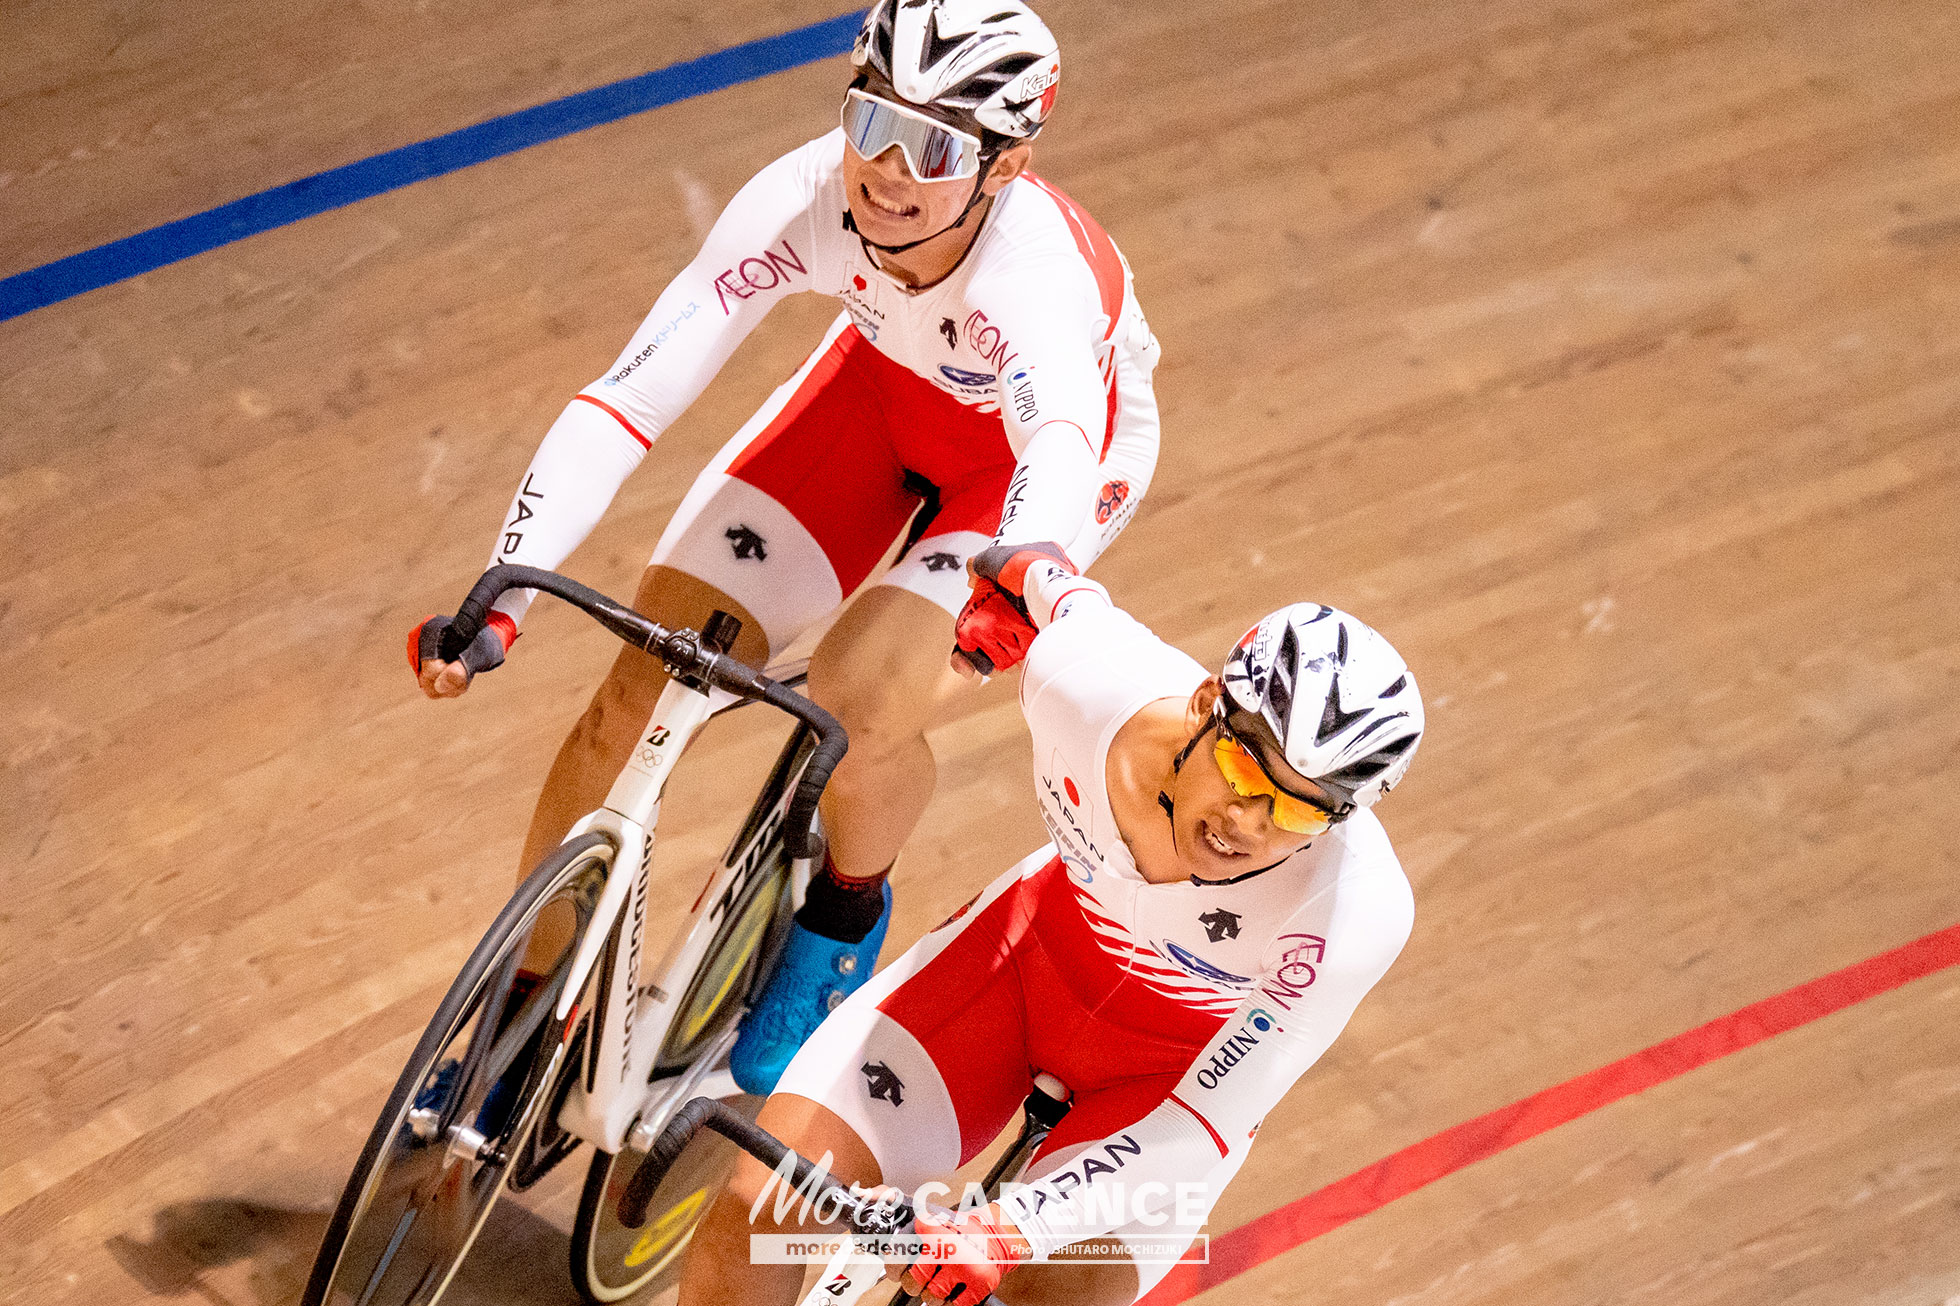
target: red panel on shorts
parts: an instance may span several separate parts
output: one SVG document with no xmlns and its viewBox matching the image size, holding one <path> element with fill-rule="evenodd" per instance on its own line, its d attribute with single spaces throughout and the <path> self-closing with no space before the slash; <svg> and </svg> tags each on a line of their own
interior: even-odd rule
<svg viewBox="0 0 1960 1306">
<path fill-rule="evenodd" d="M 1042 1151 L 1105 1135 L 1142 1117 L 1168 1096 L 1201 1048 L 1214 1036 L 1226 1018 L 1197 1011 L 1167 998 L 1123 971 L 1120 963 L 1097 943 L 1069 887 L 1065 865 L 1058 858 L 1003 893 L 980 912 L 947 925 L 959 934 L 940 954 L 880 1003 L 880 1010 L 906 1028 L 931 1055 L 951 1096 L 960 1127 L 962 1164 L 978 1153 L 1012 1120 L 1038 1069 L 1057 1075 L 1074 1092 L 1076 1105 Z"/>
<path fill-rule="evenodd" d="M 999 413 L 976 412 L 876 350 L 853 326 L 845 328 L 810 369 L 795 393 L 758 437 L 730 464 L 729 473 L 765 492 L 789 510 L 822 547 L 845 594 L 852 592 L 878 563 L 921 500 L 903 485 L 908 469 L 942 489 L 942 511 L 933 528 L 994 531 L 1015 463 Z"/>
</svg>

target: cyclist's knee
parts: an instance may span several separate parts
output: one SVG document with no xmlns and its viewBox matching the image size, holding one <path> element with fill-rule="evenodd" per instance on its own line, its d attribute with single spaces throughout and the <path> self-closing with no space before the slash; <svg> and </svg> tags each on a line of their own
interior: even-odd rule
<svg viewBox="0 0 1960 1306">
<path fill-rule="evenodd" d="M 574 737 L 594 749 L 609 750 L 616 746 L 630 746 L 647 722 L 665 682 L 665 675 L 653 658 L 635 650 L 621 655 L 595 692 L 591 701 L 575 728 Z"/>
<path fill-rule="evenodd" d="M 900 684 L 876 674 L 848 674 L 820 679 L 813 671 L 810 683 L 811 697 L 846 726 L 853 750 L 863 755 L 881 754 L 924 736 L 930 704 L 929 696 L 912 693 Z"/>
<path fill-rule="evenodd" d="M 847 726 L 854 747 L 877 753 L 922 736 L 951 676 L 946 664 L 951 645 L 951 625 L 939 608 L 911 593 L 883 586 L 866 593 L 829 632 L 811 657 L 809 685 L 810 696 Z"/>
</svg>

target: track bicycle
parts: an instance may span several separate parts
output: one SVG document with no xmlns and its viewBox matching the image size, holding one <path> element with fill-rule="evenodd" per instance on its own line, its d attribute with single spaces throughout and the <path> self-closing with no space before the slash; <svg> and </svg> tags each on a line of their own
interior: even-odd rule
<svg viewBox="0 0 1960 1306">
<path fill-rule="evenodd" d="M 704 1128 L 721 1134 L 780 1175 L 788 1163 L 791 1187 L 820 1211 L 827 1203 L 848 1221 L 847 1231 L 832 1258 L 803 1299 L 801 1306 L 852 1306 L 917 1258 L 918 1240 L 912 1232 L 916 1209 L 899 1195 L 882 1196 L 843 1184 L 722 1101 L 704 1096 L 693 1099 L 672 1115 L 656 1138 L 620 1203 L 620 1215 L 630 1223 L 649 1218 L 652 1198 L 672 1168 L 686 1156 L 689 1144 Z M 981 1184 L 987 1200 L 998 1198 L 1004 1182 L 1020 1178 L 1039 1146 L 1070 1109 L 1069 1089 L 1051 1074 L 1038 1073 L 1023 1105 L 1022 1124 L 1015 1139 L 993 1164 Z M 920 1298 L 900 1288 L 888 1306 L 913 1306 Z M 1000 1306 L 998 1299 L 990 1294 L 974 1306 Z"/>
<path fill-rule="evenodd" d="M 447 1288 L 501 1194 L 530 1187 L 585 1141 L 594 1145 L 571 1241 L 573 1282 L 589 1302 L 621 1301 L 670 1272 L 734 1159 L 733 1149 L 704 1150 L 639 1185 L 634 1221 L 621 1221 L 617 1207 L 673 1113 L 690 1098 L 734 1098 L 740 1093 L 725 1065 L 741 1014 L 766 981 L 812 859 L 821 852 L 817 802 L 848 741 L 841 725 L 796 690 L 804 674 L 795 666 L 767 675 L 727 656 L 741 623 L 718 611 L 701 632 L 667 629 L 614 600 L 550 571 L 500 564 L 480 577 L 444 635 L 441 656 L 453 661 L 482 628 L 492 603 L 509 588 L 532 588 L 572 603 L 627 643 L 661 659 L 670 677 L 637 745 L 601 807 L 584 817 L 520 885 L 449 988 L 387 1100 L 331 1217 L 302 1300 L 303 1306 L 432 1306 Z M 797 722 L 755 801 L 659 962 L 640 979 L 654 840 L 663 789 L 689 743 L 708 719 L 749 702 L 767 702 Z M 534 935 L 560 943 L 519 977 Z"/>
</svg>

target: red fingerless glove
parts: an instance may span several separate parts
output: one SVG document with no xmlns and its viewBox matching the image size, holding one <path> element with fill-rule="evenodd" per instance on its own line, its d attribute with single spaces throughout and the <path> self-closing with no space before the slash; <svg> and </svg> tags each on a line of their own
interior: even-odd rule
<svg viewBox="0 0 1960 1306">
<path fill-rule="evenodd" d="M 1018 597 L 1007 593 L 992 581 L 976 577 L 969 599 L 955 621 L 956 647 L 981 674 L 990 675 L 1018 664 L 1026 655 L 1037 633 Z"/>
<path fill-rule="evenodd" d="M 969 570 L 975 576 L 995 582 L 1003 590 L 1019 599 L 1023 598 L 1026 573 L 1030 565 L 1041 560 L 1053 561 L 1071 573 L 1080 573 L 1060 545 L 1052 542 L 1036 542 L 1016 545 L 995 545 L 973 556 L 969 562 Z"/>
<path fill-rule="evenodd" d="M 478 672 L 494 669 L 501 665 L 508 650 L 518 633 L 515 621 L 504 612 L 491 612 L 484 627 L 459 657 L 471 679 Z M 429 616 L 411 630 L 407 640 L 407 655 L 412 671 L 419 679 L 422 662 L 439 659 L 441 638 L 452 622 L 451 617 Z"/>
<path fill-rule="evenodd" d="M 1008 669 L 1022 661 L 1038 631 L 1029 616 L 1023 594 L 1027 571 L 1035 562 L 1053 561 L 1073 573 L 1077 570 L 1060 546 L 1046 541 L 1027 544 L 993 546 L 973 556 L 968 563 L 973 593 L 955 622 L 956 647 L 982 675 Z"/>
<path fill-rule="evenodd" d="M 998 1224 L 998 1213 L 991 1207 L 958 1215 L 945 1212 L 917 1215 L 914 1229 L 925 1241 L 917 1261 L 908 1269 L 929 1297 L 957 1306 L 977 1303 L 996 1290 L 1005 1274 L 1027 1256 L 1025 1245 Z"/>
</svg>

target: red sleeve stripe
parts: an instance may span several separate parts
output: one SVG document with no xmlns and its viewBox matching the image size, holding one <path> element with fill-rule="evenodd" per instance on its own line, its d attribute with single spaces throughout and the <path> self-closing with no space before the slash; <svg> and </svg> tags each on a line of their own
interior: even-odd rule
<svg viewBox="0 0 1960 1306">
<path fill-rule="evenodd" d="M 610 415 L 636 440 L 645 448 L 650 450 L 652 441 L 638 430 L 621 414 L 614 408 L 593 396 L 579 392 L 574 398 L 597 406 Z"/>
<path fill-rule="evenodd" d="M 1104 340 L 1112 336 L 1120 316 L 1124 297 L 1124 278 L 1121 258 L 1112 240 L 1100 226 L 1070 198 L 1045 180 L 1030 172 L 1023 172 L 1023 177 L 1055 202 L 1085 260 L 1089 263 L 1097 283 L 1103 311 L 1108 323 Z"/>
<path fill-rule="evenodd" d="M 1049 425 L 1066 425 L 1075 429 L 1089 447 L 1092 453 L 1096 453 L 1099 463 L 1103 455 L 1097 452 L 1095 443 L 1088 436 L 1079 424 L 1069 420 L 1057 418 L 1045 423 L 1036 431 L 1037 435 Z M 1107 446 L 1107 441 L 1105 441 L 1105 453 Z"/>
<path fill-rule="evenodd" d="M 1105 435 L 1098 457 L 1099 463 L 1106 458 L 1112 443 L 1118 414 L 1118 396 L 1116 379 L 1113 370 L 1106 380 L 1107 403 Z"/>
<path fill-rule="evenodd" d="M 1174 1093 L 1169 1095 L 1168 1100 L 1191 1114 L 1205 1129 L 1217 1147 L 1221 1158 L 1228 1156 L 1228 1149 L 1222 1138 L 1208 1120 Z"/>
</svg>

